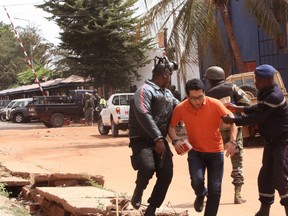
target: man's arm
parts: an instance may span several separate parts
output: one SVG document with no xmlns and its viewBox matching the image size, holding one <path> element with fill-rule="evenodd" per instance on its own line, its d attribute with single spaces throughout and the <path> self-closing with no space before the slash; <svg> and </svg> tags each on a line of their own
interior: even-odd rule
<svg viewBox="0 0 288 216">
<path fill-rule="evenodd" d="M 235 154 L 236 150 L 237 143 L 236 142 L 238 130 L 236 125 L 234 123 L 230 123 L 230 140 L 225 144 L 226 154 L 224 154 L 228 157 L 229 155 L 232 156 Z M 230 118 L 234 118 L 234 115 L 231 113 L 228 114 Z"/>
<path fill-rule="evenodd" d="M 176 133 L 175 128 L 170 125 L 168 130 L 168 134 L 171 140 L 172 140 L 172 144 L 177 152 L 182 153 L 184 152 L 184 150 L 181 144 L 182 141 L 178 138 Z"/>
<path fill-rule="evenodd" d="M 257 124 L 263 121 L 268 117 L 273 110 L 273 108 L 269 107 L 266 106 L 266 109 L 263 108 L 263 105 L 261 105 L 257 104 L 248 108 L 246 107 L 244 107 L 244 113 L 249 115 L 233 118 L 227 115 L 222 117 L 223 122 L 227 124 L 234 123 L 238 126 L 250 125 Z"/>
<path fill-rule="evenodd" d="M 230 104 L 227 106 L 225 107 L 228 109 L 232 112 L 235 113 L 241 112 L 244 113 L 244 107 L 246 106 L 238 106 L 234 104 L 230 103 L 232 104 Z"/>
<path fill-rule="evenodd" d="M 170 138 L 172 141 L 178 139 L 177 135 L 176 134 L 175 128 L 170 125 L 168 130 L 168 134 Z"/>
<path fill-rule="evenodd" d="M 134 95 L 134 100 L 132 106 L 133 107 L 134 107 L 135 116 L 137 120 L 137 121 L 141 126 L 144 131 L 148 134 L 150 138 L 152 138 L 155 143 L 160 139 L 164 138 L 155 121 L 152 114 L 152 102 L 153 96 L 151 92 L 149 91 L 143 86 L 142 88 L 137 90 Z"/>
</svg>

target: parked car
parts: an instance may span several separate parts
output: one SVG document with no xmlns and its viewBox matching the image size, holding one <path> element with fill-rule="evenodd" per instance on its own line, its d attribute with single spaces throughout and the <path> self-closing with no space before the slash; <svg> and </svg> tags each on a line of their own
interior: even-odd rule
<svg viewBox="0 0 288 216">
<path fill-rule="evenodd" d="M 101 135 L 107 135 L 111 128 L 111 132 L 113 137 L 117 137 L 119 133 L 119 130 L 124 130 L 124 131 L 128 129 L 129 113 L 130 103 L 130 99 L 133 97 L 134 93 L 118 93 L 111 95 L 107 101 L 107 104 L 105 109 L 104 107 L 100 113 L 100 119 L 98 123 L 98 130 Z"/>
<path fill-rule="evenodd" d="M 12 101 L 10 100 L 0 100 L 0 109 L 7 107 L 7 105 Z"/>
<path fill-rule="evenodd" d="M 9 101 L 11 102 L 4 108 L 0 110 L 0 117 L 1 121 L 6 121 L 6 114 L 7 110 L 11 108 L 16 101 L 15 100 L 11 100 L 13 101 Z"/>
<path fill-rule="evenodd" d="M 26 106 L 33 101 L 33 98 L 24 98 L 22 99 L 18 99 L 14 100 L 16 101 L 10 108 L 6 110 L 6 118 L 7 120 L 11 120 L 15 123 L 22 123 L 26 121 L 26 122 L 31 120 L 32 117 L 29 114 L 28 107 Z"/>
</svg>

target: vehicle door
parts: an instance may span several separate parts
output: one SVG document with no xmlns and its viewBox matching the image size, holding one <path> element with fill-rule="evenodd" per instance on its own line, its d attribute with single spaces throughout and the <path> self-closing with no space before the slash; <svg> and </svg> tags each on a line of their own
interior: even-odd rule
<svg viewBox="0 0 288 216">
<path fill-rule="evenodd" d="M 16 106 L 19 102 L 19 100 L 14 100 L 16 101 L 11 101 L 11 103 L 7 106 L 5 111 L 6 113 L 6 119 L 7 121 L 11 120 L 10 117 L 11 109 Z"/>
<path fill-rule="evenodd" d="M 107 103 L 107 104 L 106 108 L 103 108 L 101 112 L 102 121 L 104 124 L 105 125 L 110 125 L 111 119 L 111 111 L 115 105 L 119 105 L 120 101 L 119 100 L 119 95 L 111 95 L 108 100 Z"/>
</svg>

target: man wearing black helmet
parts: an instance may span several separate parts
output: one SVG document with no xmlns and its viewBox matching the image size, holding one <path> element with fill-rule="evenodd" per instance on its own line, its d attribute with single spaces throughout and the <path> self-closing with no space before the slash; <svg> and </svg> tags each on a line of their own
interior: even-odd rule
<svg viewBox="0 0 288 216">
<path fill-rule="evenodd" d="M 215 66 L 210 66 L 206 71 L 204 78 L 208 80 L 209 84 L 209 88 L 205 92 L 206 95 L 220 100 L 228 97 L 228 101 L 235 104 L 240 105 L 246 106 L 250 105 L 250 101 L 243 90 L 238 87 L 234 84 L 226 82 L 225 79 L 225 75 L 224 71 L 221 67 Z M 233 179 L 232 183 L 234 186 L 235 193 L 234 194 L 234 204 L 241 204 L 247 201 L 241 197 L 241 188 L 244 183 L 243 168 L 243 144 L 242 127 L 238 127 L 238 132 L 236 141 L 237 145 L 237 152 L 232 157 L 231 155 L 232 169 L 231 176 Z M 230 140 L 229 133 L 229 128 L 225 127 L 221 127 L 221 132 L 222 138 L 225 143 Z"/>
<path fill-rule="evenodd" d="M 260 134 L 265 140 L 263 155 L 262 164 L 258 177 L 258 182 L 259 200 L 261 203 L 261 207 L 255 216 L 269 216 L 270 210 L 270 206 L 273 204 L 275 195 L 275 190 L 277 190 L 281 199 L 280 202 L 285 208 L 285 215 L 288 216 L 288 133 L 288 105 L 284 96 L 279 87 L 275 84 L 273 79 L 276 69 L 270 65 L 263 64 L 257 67 L 255 71 L 255 85 L 258 91 L 257 102 L 254 106 L 236 106 L 231 104 L 229 107 L 233 112 L 243 112 L 247 115 L 233 118 L 227 117 L 223 117 L 223 121 L 226 123 L 234 123 L 237 125 L 245 125 L 258 124 L 259 132 Z"/>
<path fill-rule="evenodd" d="M 172 71 L 177 69 L 177 65 L 170 62 L 165 58 L 157 58 L 159 59 L 152 72 L 152 80 L 146 80 L 144 85 L 137 89 L 130 103 L 129 120 L 129 129 L 130 145 L 132 152 L 131 160 L 134 170 L 137 170 L 136 186 L 131 201 L 132 206 L 136 209 L 140 209 L 143 192 L 146 188 L 150 180 L 156 172 L 157 180 L 150 197 L 148 200 L 149 205 L 145 212 L 144 216 L 154 216 L 156 209 L 160 207 L 165 198 L 167 191 L 172 179 L 173 173 L 172 153 L 166 140 L 169 123 L 173 109 L 180 102 L 174 98 L 170 90 L 166 89 L 169 87 L 171 78 Z"/>
</svg>

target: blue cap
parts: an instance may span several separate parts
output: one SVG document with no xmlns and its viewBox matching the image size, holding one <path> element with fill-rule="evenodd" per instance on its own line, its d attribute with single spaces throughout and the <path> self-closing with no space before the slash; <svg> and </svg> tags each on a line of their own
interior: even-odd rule
<svg viewBox="0 0 288 216">
<path fill-rule="evenodd" d="M 255 71 L 255 75 L 261 78 L 267 79 L 273 77 L 273 76 L 275 73 L 276 69 L 272 66 L 267 64 L 262 64 L 264 65 L 261 65 L 257 67 L 256 67 Z"/>
</svg>

